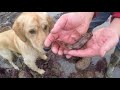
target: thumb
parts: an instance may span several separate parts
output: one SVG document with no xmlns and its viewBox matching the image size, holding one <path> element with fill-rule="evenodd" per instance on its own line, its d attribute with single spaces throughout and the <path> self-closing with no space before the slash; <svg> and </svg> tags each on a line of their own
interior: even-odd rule
<svg viewBox="0 0 120 90">
<path fill-rule="evenodd" d="M 62 29 L 64 28 L 67 22 L 67 18 L 66 15 L 64 15 L 60 17 L 54 26 L 54 27 L 51 31 L 51 33 L 57 33 Z"/>
<path fill-rule="evenodd" d="M 67 55 L 66 54 L 66 58 L 69 59 L 73 56 Z"/>
<path fill-rule="evenodd" d="M 46 39 L 44 43 L 44 44 L 46 47 L 50 47 L 53 42 L 58 38 L 58 35 L 55 35 L 50 33 Z"/>
</svg>

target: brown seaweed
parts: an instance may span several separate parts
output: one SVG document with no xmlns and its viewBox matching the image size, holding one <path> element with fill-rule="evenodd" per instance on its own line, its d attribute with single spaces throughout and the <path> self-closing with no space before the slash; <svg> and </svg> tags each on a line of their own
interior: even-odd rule
<svg viewBox="0 0 120 90">
<path fill-rule="evenodd" d="M 83 35 L 79 41 L 72 45 L 68 46 L 69 49 L 77 50 L 82 48 L 91 38 L 93 36 L 92 32 L 88 33 L 87 33 Z"/>
</svg>

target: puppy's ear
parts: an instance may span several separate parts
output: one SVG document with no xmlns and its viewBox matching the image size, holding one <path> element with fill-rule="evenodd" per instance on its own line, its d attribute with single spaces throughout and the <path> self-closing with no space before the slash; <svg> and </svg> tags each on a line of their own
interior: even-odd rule
<svg viewBox="0 0 120 90">
<path fill-rule="evenodd" d="M 50 31 L 51 31 L 53 27 L 55 22 L 54 21 L 52 17 L 50 16 L 48 16 L 47 21 L 48 19 L 49 27 Z"/>
<path fill-rule="evenodd" d="M 23 24 L 19 22 L 15 21 L 12 28 L 16 34 L 22 41 L 26 42 L 27 41 L 27 37 L 26 39 L 25 34 L 23 28 Z"/>
</svg>

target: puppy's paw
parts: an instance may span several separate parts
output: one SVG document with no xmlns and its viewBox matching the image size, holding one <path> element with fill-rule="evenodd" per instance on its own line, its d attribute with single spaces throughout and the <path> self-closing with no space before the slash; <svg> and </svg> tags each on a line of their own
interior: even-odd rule
<svg viewBox="0 0 120 90">
<path fill-rule="evenodd" d="M 49 58 L 45 55 L 43 55 L 42 59 L 47 61 L 48 59 Z"/>
<path fill-rule="evenodd" d="M 17 66 L 13 68 L 17 69 L 15 70 L 20 70 Z"/>
<path fill-rule="evenodd" d="M 41 69 L 37 72 L 42 75 L 46 72 L 42 69 Z"/>
</svg>

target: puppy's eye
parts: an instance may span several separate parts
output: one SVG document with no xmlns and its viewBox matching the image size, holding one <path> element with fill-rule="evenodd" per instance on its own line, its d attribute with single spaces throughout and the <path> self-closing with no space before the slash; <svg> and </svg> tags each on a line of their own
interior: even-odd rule
<svg viewBox="0 0 120 90">
<path fill-rule="evenodd" d="M 34 34 L 37 32 L 33 29 L 32 28 L 29 32 L 29 33 Z"/>
<path fill-rule="evenodd" d="M 48 26 L 46 24 L 44 27 L 44 30 L 47 30 Z"/>
</svg>

